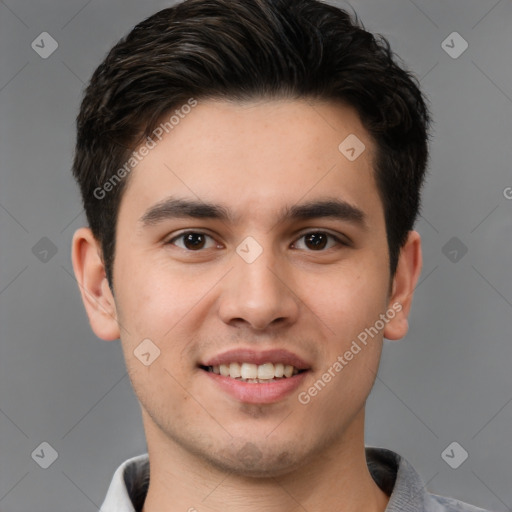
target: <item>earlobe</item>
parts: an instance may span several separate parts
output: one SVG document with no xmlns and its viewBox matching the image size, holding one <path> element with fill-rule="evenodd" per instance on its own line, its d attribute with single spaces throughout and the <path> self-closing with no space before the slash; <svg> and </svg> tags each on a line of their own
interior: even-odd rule
<svg viewBox="0 0 512 512">
<path fill-rule="evenodd" d="M 410 231 L 406 242 L 401 249 L 396 271 L 393 280 L 392 292 L 389 301 L 388 307 L 396 312 L 395 316 L 388 322 L 384 331 L 384 337 L 390 340 L 397 340 L 403 338 L 406 334 L 408 330 L 408 317 L 412 302 L 414 291 L 421 272 L 422 264 L 421 239 L 419 234 L 415 231 Z"/>
<path fill-rule="evenodd" d="M 101 248 L 99 243 L 94 237 L 90 228 L 80 228 L 74 234 L 72 244 L 72 262 L 75 275 L 92 330 L 100 338 L 107 341 L 120 338 L 115 301 L 107 281 L 103 262 L 101 256 Z"/>
</svg>

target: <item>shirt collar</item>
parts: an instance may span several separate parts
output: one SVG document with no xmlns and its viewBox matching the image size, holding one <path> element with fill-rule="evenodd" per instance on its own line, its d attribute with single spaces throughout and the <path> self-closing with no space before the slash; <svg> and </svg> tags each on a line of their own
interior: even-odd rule
<svg viewBox="0 0 512 512">
<path fill-rule="evenodd" d="M 404 458 L 392 451 L 380 448 L 366 447 L 366 455 L 369 471 L 377 484 L 390 498 L 388 505 L 385 512 L 414 512 L 435 509 L 429 507 L 430 498 L 420 477 L 414 469 Z M 101 508 L 101 512 L 140 512 L 146 495 L 149 483 L 149 461 L 148 454 L 143 454 L 129 459 L 119 466 L 115 472 L 105 499 Z"/>
<path fill-rule="evenodd" d="M 149 458 L 147 453 L 129 459 L 122 463 L 117 469 L 114 474 L 104 502 L 100 509 L 101 512 L 140 512 L 146 496 L 149 483 Z"/>
<path fill-rule="evenodd" d="M 409 462 L 395 452 L 386 449 L 371 447 L 366 447 L 366 455 L 368 468 L 374 480 L 377 484 L 390 498 L 385 512 L 413 512 L 431 510 L 428 504 L 431 500 L 422 479 Z"/>
</svg>

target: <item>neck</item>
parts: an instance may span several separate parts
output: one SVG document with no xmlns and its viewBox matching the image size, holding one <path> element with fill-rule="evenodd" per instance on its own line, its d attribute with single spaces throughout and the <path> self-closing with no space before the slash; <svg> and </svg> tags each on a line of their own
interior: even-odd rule
<svg viewBox="0 0 512 512">
<path fill-rule="evenodd" d="M 333 442 L 325 452 L 317 454 L 300 467 L 278 477 L 253 478 L 226 472 L 212 466 L 164 436 L 158 428 L 144 417 L 150 464 L 150 484 L 142 512 L 181 512 L 185 511 L 192 512 L 258 512 L 262 510 L 269 512 L 302 512 L 306 510 L 334 510 L 338 512 L 352 512 L 363 510 L 370 512 L 385 512 L 389 498 L 375 483 L 369 472 L 366 462 L 364 442 L 364 409 L 345 432 L 342 439 Z"/>
</svg>

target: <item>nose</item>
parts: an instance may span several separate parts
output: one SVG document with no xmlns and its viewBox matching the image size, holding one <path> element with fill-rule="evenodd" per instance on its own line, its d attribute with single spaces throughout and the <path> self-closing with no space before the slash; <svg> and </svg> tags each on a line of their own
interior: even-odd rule
<svg viewBox="0 0 512 512">
<path fill-rule="evenodd" d="M 235 254 L 235 266 L 222 282 L 222 290 L 220 300 L 219 314 L 223 322 L 229 325 L 237 327 L 248 327 L 258 331 L 266 330 L 293 324 L 297 320 L 300 301 L 293 289 L 293 282 L 290 277 L 290 273 L 285 267 L 285 261 L 278 265 L 275 257 L 268 251 L 264 251 L 253 263 L 248 263 Z"/>
</svg>

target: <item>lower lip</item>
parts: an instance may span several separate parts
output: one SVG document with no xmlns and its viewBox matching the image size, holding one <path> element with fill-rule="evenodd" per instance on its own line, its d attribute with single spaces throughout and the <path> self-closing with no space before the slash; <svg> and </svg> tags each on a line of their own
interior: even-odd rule
<svg viewBox="0 0 512 512">
<path fill-rule="evenodd" d="M 212 379 L 215 384 L 234 398 L 244 403 L 261 404 L 275 403 L 285 398 L 298 388 L 306 376 L 307 371 L 297 374 L 292 377 L 269 381 L 268 383 L 249 383 L 223 376 L 212 372 L 208 372 L 200 370 Z"/>
</svg>

